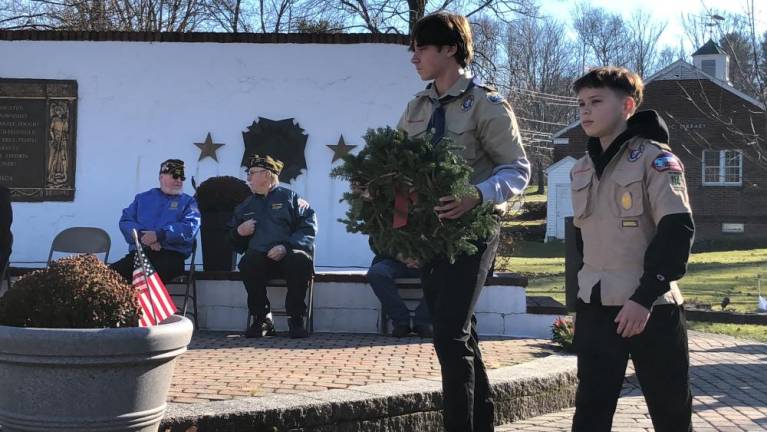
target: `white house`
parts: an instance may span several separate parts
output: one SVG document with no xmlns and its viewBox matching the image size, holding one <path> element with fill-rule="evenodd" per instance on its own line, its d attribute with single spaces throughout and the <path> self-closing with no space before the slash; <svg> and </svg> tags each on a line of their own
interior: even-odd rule
<svg viewBox="0 0 767 432">
<path fill-rule="evenodd" d="M 546 232 L 545 237 L 546 241 L 553 239 L 565 239 L 565 229 L 564 218 L 573 215 L 570 187 L 570 170 L 577 160 L 569 155 L 546 168 L 547 180 L 547 211 Z"/>
</svg>

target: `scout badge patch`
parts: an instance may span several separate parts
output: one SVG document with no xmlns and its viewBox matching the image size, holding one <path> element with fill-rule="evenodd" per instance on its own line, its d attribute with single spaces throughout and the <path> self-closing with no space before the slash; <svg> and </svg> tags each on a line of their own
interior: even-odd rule
<svg viewBox="0 0 767 432">
<path fill-rule="evenodd" d="M 640 143 L 636 148 L 630 150 L 629 154 L 628 155 L 628 161 L 630 162 L 634 162 L 638 160 L 640 158 L 644 151 L 645 147 L 644 143 Z"/>
<path fill-rule="evenodd" d="M 469 95 L 464 98 L 462 102 L 461 109 L 464 113 L 470 110 L 473 105 L 474 101 L 474 97 L 473 95 Z"/>
<path fill-rule="evenodd" d="M 657 156 L 653 162 L 653 167 L 656 171 L 661 172 L 667 171 L 683 173 L 684 169 L 682 164 L 676 156 L 669 152 L 663 152 L 658 156 Z"/>
</svg>

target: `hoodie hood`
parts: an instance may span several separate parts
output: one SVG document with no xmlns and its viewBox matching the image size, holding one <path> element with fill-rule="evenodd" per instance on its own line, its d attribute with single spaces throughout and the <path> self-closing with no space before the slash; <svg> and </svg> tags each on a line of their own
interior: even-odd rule
<svg viewBox="0 0 767 432">
<path fill-rule="evenodd" d="M 627 120 L 627 129 L 614 140 L 604 152 L 602 149 L 599 138 L 593 137 L 589 138 L 587 146 L 588 153 L 594 164 L 598 177 L 601 177 L 602 172 L 609 162 L 620 150 L 626 142 L 635 137 L 640 137 L 662 143 L 668 144 L 669 140 L 669 135 L 667 126 L 665 122 L 656 111 L 651 110 L 641 111 L 636 113 Z"/>
</svg>

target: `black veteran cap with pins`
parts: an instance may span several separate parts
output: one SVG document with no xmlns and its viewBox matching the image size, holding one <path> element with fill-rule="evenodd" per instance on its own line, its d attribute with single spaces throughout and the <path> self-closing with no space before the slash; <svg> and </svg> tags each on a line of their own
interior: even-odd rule
<svg viewBox="0 0 767 432">
<path fill-rule="evenodd" d="M 173 178 L 176 179 L 180 178 L 182 181 L 185 180 L 184 165 L 184 161 L 177 159 L 168 159 L 161 164 L 160 170 L 160 174 L 167 174 L 172 175 Z"/>
<path fill-rule="evenodd" d="M 268 155 L 262 156 L 255 154 L 248 160 L 248 168 L 252 168 L 256 167 L 265 169 L 275 174 L 279 175 L 284 167 L 284 163 Z"/>
</svg>

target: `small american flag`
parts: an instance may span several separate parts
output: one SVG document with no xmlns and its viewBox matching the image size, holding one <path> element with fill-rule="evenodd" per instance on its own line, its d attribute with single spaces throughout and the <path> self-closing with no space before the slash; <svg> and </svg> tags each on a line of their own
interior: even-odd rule
<svg viewBox="0 0 767 432">
<path fill-rule="evenodd" d="M 177 311 L 177 309 L 158 274 L 154 269 L 141 248 L 139 248 L 134 255 L 133 287 L 139 291 L 139 298 L 142 311 L 142 317 L 139 322 L 139 327 L 146 327 L 154 325 L 162 321 Z M 146 278 L 144 274 L 144 267 L 146 270 Z"/>
</svg>

